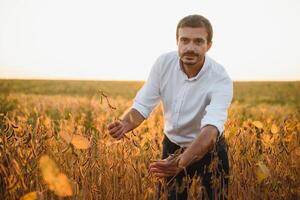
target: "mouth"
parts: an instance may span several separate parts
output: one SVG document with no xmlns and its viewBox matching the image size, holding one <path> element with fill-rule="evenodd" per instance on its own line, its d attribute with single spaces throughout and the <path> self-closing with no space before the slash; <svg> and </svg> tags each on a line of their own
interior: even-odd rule
<svg viewBox="0 0 300 200">
<path fill-rule="evenodd" d="M 185 54 L 182 56 L 189 58 L 199 57 L 198 56 L 198 54 Z"/>
<path fill-rule="evenodd" d="M 188 60 L 192 60 L 196 58 L 198 56 L 194 55 L 184 55 L 184 57 Z"/>
</svg>

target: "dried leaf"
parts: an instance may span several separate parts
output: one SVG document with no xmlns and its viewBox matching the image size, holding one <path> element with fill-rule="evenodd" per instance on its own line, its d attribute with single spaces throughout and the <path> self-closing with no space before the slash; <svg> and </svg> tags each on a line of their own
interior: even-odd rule
<svg viewBox="0 0 300 200">
<path fill-rule="evenodd" d="M 300 147 L 298 147 L 294 150 L 296 155 L 300 157 Z"/>
<path fill-rule="evenodd" d="M 122 141 L 121 140 L 117 140 L 115 141 L 110 141 L 104 142 L 105 146 L 110 146 L 115 144 L 122 143 Z"/>
<path fill-rule="evenodd" d="M 71 135 L 64 131 L 60 131 L 59 133 L 60 137 L 64 139 L 69 145 L 70 141 L 71 143 L 72 137 Z"/>
<path fill-rule="evenodd" d="M 255 121 L 253 122 L 252 122 L 257 128 L 262 129 L 263 127 L 263 123 L 259 121 Z"/>
<path fill-rule="evenodd" d="M 270 176 L 270 172 L 267 166 L 261 161 L 259 161 L 256 165 L 255 171 L 256 177 L 257 178 L 259 183 L 260 183 L 265 179 Z"/>
<path fill-rule="evenodd" d="M 49 158 L 49 156 L 45 155 L 41 157 L 39 161 L 39 166 L 42 173 L 42 177 L 43 177 L 46 183 L 51 183 L 59 173 L 59 170 L 54 161 Z"/>
<path fill-rule="evenodd" d="M 64 197 L 65 196 L 72 196 L 73 193 L 72 190 L 71 186 L 67 177 L 65 174 L 60 173 L 55 179 L 53 183 L 52 185 L 51 183 L 51 187 L 49 187 L 56 195 Z"/>
<path fill-rule="evenodd" d="M 74 148 L 81 149 L 88 149 L 90 147 L 90 143 L 88 139 L 80 135 L 73 135 L 73 137 L 71 141 L 71 143 L 76 147 Z"/>
<path fill-rule="evenodd" d="M 277 126 L 275 125 L 277 124 L 272 124 L 271 129 L 271 133 L 275 134 L 279 132 L 279 130 Z"/>
<path fill-rule="evenodd" d="M 17 161 L 14 159 L 13 158 L 12 163 L 14 168 L 17 174 L 20 175 L 21 174 L 21 170 L 19 165 Z"/>
<path fill-rule="evenodd" d="M 285 136 L 284 141 L 287 142 L 291 142 L 293 140 L 294 136 L 293 134 L 288 134 L 290 135 Z"/>
<path fill-rule="evenodd" d="M 47 184 L 50 190 L 52 190 L 56 195 L 64 197 L 65 196 L 70 196 L 72 195 L 72 191 L 71 186 L 68 179 L 66 175 L 60 173 L 58 168 L 54 161 L 49 158 L 49 156 L 45 155 L 40 158 L 39 163 L 39 167 L 42 173 L 42 176 L 44 180 Z"/>
<path fill-rule="evenodd" d="M 263 143 L 267 146 L 268 146 L 272 145 L 274 141 L 274 137 L 271 136 L 267 134 L 265 134 L 261 137 L 263 138 Z"/>
<path fill-rule="evenodd" d="M 19 199 L 21 200 L 37 200 L 38 199 L 38 195 L 37 192 L 31 192 L 29 193 L 28 193 L 24 195 Z"/>
</svg>

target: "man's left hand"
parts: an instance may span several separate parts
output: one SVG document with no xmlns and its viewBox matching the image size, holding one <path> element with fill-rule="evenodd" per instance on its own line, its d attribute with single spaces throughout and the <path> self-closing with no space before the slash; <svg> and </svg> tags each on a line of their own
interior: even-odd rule
<svg viewBox="0 0 300 200">
<path fill-rule="evenodd" d="M 178 174 L 183 168 L 178 167 L 177 165 L 178 161 L 177 163 L 178 158 L 173 156 L 174 155 L 170 155 L 168 158 L 161 160 L 159 160 L 150 164 L 149 168 L 150 173 L 153 173 L 155 177 L 161 178 L 165 177 L 174 176 Z"/>
</svg>

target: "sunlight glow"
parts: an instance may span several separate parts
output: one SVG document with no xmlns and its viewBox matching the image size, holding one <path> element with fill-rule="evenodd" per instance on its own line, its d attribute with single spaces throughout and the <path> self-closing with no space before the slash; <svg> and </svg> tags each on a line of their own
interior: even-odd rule
<svg viewBox="0 0 300 200">
<path fill-rule="evenodd" d="M 257 0 L 247 1 L 230 0 L 226 1 L 208 0 L 192 0 L 182 1 L 176 0 L 154 1 L 141 1 L 135 0 L 119 1 L 113 0 L 109 1 L 57 0 L 48 1 L 44 0 L 0 0 L 0 78 L 79 79 L 114 80 L 145 80 L 154 61 L 160 54 L 177 49 L 175 38 L 176 23 L 184 16 L 197 13 L 206 16 L 212 23 L 214 30 L 213 45 L 208 55 L 225 66 L 231 77 L 235 80 L 300 80 L 299 39 L 300 31 L 298 24 L 300 5 L 300 1 L 294 0 L 285 1 L 275 0 L 269 0 L 261 1 Z"/>
</svg>

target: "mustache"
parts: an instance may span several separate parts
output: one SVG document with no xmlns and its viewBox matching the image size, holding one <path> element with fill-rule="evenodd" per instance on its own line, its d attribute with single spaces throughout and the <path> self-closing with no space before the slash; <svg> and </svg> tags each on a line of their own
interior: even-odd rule
<svg viewBox="0 0 300 200">
<path fill-rule="evenodd" d="M 192 51 L 188 51 L 188 52 L 183 53 L 183 56 L 199 56 L 199 54 Z"/>
</svg>

